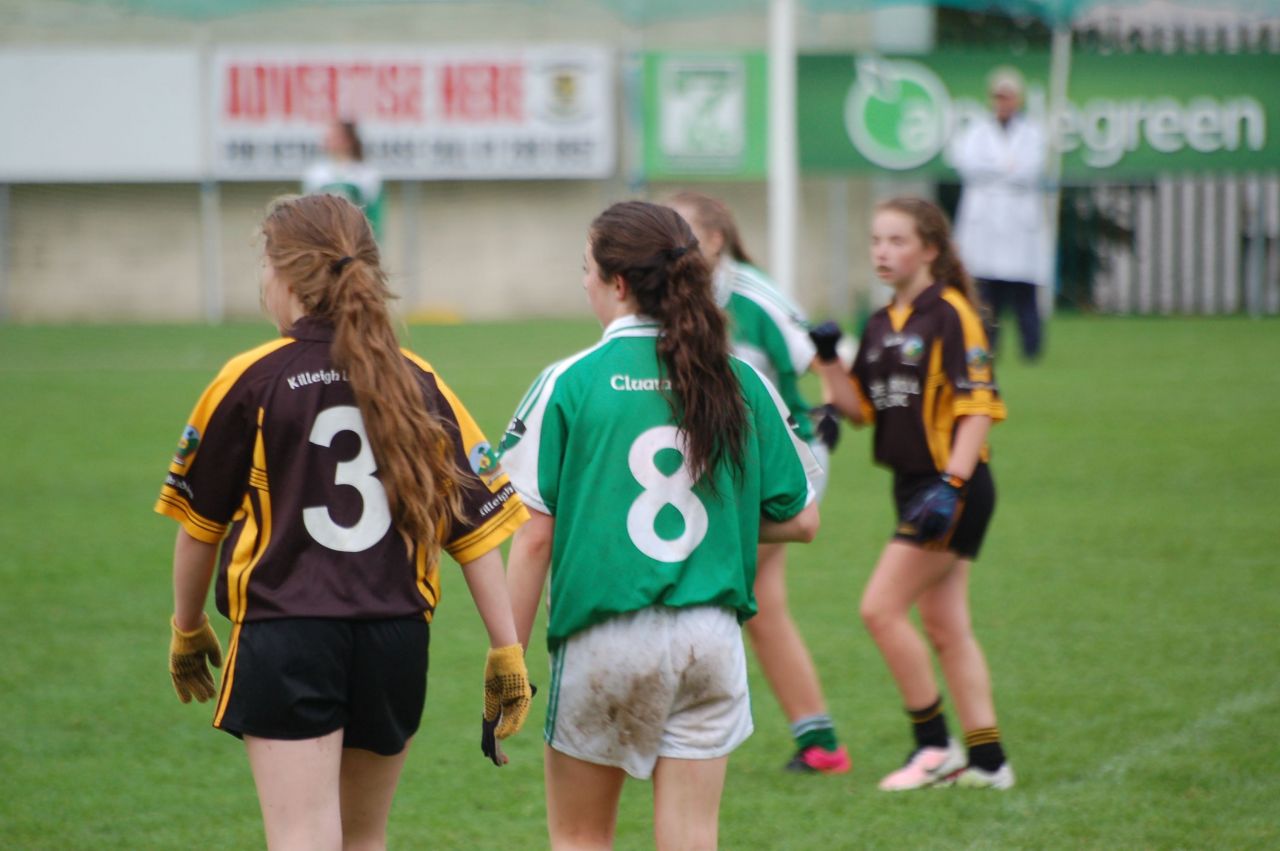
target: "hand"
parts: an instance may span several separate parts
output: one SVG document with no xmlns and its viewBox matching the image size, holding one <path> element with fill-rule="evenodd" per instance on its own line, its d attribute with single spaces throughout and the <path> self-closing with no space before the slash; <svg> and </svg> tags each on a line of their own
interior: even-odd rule
<svg viewBox="0 0 1280 851">
<path fill-rule="evenodd" d="M 952 531 L 961 514 L 967 482 L 959 477 L 943 474 L 939 479 L 915 496 L 904 511 L 897 530 L 898 534 L 923 544 L 943 539 Z"/>
<path fill-rule="evenodd" d="M 829 452 L 834 451 L 841 437 L 841 417 L 834 405 L 830 404 L 826 404 L 810 410 L 809 414 L 813 421 L 816 436 Z"/>
<path fill-rule="evenodd" d="M 484 712 L 482 720 L 482 752 L 498 766 L 504 765 L 507 760 L 496 740 L 507 738 L 520 730 L 528 713 L 532 696 L 532 689 L 529 683 L 521 645 L 514 644 L 499 648 L 490 648 L 487 657 L 484 678 Z"/>
<path fill-rule="evenodd" d="M 817 357 L 821 362 L 830 363 L 837 361 L 837 345 L 843 335 L 842 331 L 836 322 L 828 320 L 810 329 L 809 336 L 815 347 Z"/>
<path fill-rule="evenodd" d="M 222 651 L 216 635 L 209 624 L 207 616 L 203 616 L 203 622 L 197 629 L 187 632 L 180 630 L 175 619 L 171 618 L 172 633 L 169 660 L 169 668 L 174 688 L 181 703 L 189 703 L 193 697 L 200 702 L 208 701 L 215 693 L 213 677 L 205 661 L 219 668 L 222 663 Z"/>
</svg>

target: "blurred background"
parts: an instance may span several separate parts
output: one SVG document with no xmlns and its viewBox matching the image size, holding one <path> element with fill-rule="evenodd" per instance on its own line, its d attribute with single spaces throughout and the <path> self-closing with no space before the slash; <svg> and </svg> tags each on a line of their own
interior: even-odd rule
<svg viewBox="0 0 1280 851">
<path fill-rule="evenodd" d="M 987 75 L 1008 64 L 1025 75 L 1027 115 L 1055 129 L 1041 190 L 1058 245 L 1045 307 L 1127 314 L 1280 313 L 1280 5 L 1277 1 L 1102 3 L 1084 1 L 902 3 L 874 0 L 400 0 L 0 0 L 0 320 L 16 323 L 79 321 L 219 321 L 259 314 L 254 227 L 272 196 L 298 191 L 337 119 L 356 123 L 367 168 L 381 180 L 378 228 L 387 266 L 410 319 L 493 319 L 580 314 L 579 269 L 585 226 L 607 204 L 625 197 L 661 198 L 689 186 L 726 199 L 740 221 L 749 251 L 809 313 L 855 321 L 883 301 L 865 258 L 869 212 L 877 197 L 908 192 L 934 197 L 953 210 L 960 189 L 944 151 L 949 137 L 985 106 Z"/>
</svg>

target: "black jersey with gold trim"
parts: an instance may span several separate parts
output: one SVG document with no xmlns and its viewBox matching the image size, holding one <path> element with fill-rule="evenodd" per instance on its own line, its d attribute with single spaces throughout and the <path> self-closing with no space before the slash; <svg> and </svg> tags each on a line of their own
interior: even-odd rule
<svg viewBox="0 0 1280 851">
<path fill-rule="evenodd" d="M 234 622 L 282 617 L 384 618 L 424 614 L 429 619 L 441 595 L 438 568 L 422 545 L 409 550 L 394 526 L 351 386 L 330 358 L 332 327 L 304 317 L 284 337 L 231 359 L 201 396 L 185 429 L 154 510 L 178 521 L 196 539 L 221 545 L 216 598 L 219 610 Z M 468 411 L 425 361 L 406 351 L 422 386 L 425 403 L 453 438 L 455 461 L 466 477 L 462 484 L 465 521 L 453 523 L 443 548 L 463 564 L 505 541 L 528 515 L 505 475 L 480 477 L 477 472 L 490 447 Z"/>
<path fill-rule="evenodd" d="M 987 339 L 975 309 L 958 290 L 937 282 L 919 295 L 909 308 L 897 309 L 890 305 L 870 317 L 851 371 L 866 421 L 875 423 L 874 450 L 875 460 L 904 475 L 941 472 L 948 462 L 957 419 L 967 415 L 986 415 L 999 422 L 1007 415 L 995 381 Z M 989 447 L 983 446 L 982 460 L 989 460 Z"/>
</svg>

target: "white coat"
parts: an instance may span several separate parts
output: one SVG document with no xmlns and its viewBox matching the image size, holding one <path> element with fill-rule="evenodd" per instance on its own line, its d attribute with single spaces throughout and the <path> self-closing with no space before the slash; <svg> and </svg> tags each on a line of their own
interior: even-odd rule
<svg viewBox="0 0 1280 851">
<path fill-rule="evenodd" d="M 1046 137 L 1039 127 L 1019 113 L 1003 129 L 992 115 L 973 120 L 953 139 L 947 156 L 964 183 L 956 220 L 955 241 L 965 266 L 972 276 L 1045 285 L 1052 279 L 1050 245 L 1042 192 L 1046 154 Z"/>
</svg>

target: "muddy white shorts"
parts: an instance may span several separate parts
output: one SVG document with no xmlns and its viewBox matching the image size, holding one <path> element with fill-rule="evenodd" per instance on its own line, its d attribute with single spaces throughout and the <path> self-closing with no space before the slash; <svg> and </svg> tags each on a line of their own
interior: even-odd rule
<svg viewBox="0 0 1280 851">
<path fill-rule="evenodd" d="M 551 680 L 544 736 L 551 749 L 593 764 L 615 766 L 640 779 L 650 778 L 658 758 L 713 759 L 729 754 L 753 732 L 742 631 L 732 610 L 708 606 L 682 609 L 654 607 L 616 617 L 571 636 L 551 657 Z"/>
</svg>

